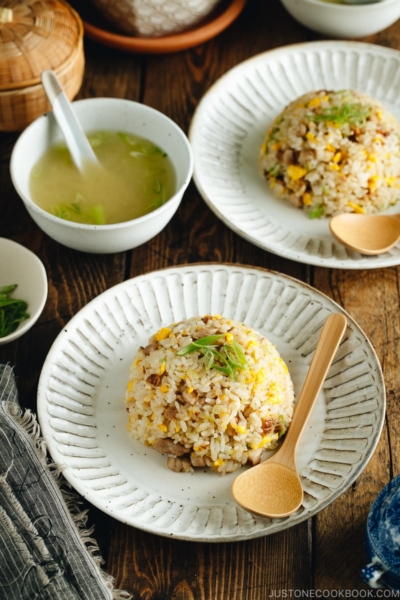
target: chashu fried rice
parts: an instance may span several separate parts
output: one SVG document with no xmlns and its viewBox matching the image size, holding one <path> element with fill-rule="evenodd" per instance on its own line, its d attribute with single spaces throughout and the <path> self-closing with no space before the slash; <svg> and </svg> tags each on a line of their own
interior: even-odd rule
<svg viewBox="0 0 400 600">
<path fill-rule="evenodd" d="M 132 364 L 126 394 L 126 406 L 128 413 L 127 429 L 132 437 L 168 456 L 167 466 L 174 471 L 193 471 L 193 467 L 209 467 L 221 474 L 234 471 L 246 463 L 257 464 L 261 459 L 264 450 L 273 449 L 291 422 L 294 399 L 293 385 L 286 365 L 273 345 L 263 336 L 244 324 L 227 319 L 219 315 L 196 317 L 164 327 L 150 337 L 147 347 L 140 347 Z"/>
<path fill-rule="evenodd" d="M 381 104 L 372 98 L 352 90 L 330 91 L 308 92 L 288 105 L 268 129 L 260 153 L 260 163 L 262 172 L 275 196 L 291 202 L 293 206 L 304 209 L 310 218 L 324 217 L 345 212 L 364 213 L 377 213 L 395 204 L 400 197 L 400 125 L 392 114 Z"/>
</svg>

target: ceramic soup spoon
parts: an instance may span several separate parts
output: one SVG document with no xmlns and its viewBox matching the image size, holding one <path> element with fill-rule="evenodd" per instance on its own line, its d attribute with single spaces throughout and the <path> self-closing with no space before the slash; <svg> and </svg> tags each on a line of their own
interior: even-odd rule
<svg viewBox="0 0 400 600">
<path fill-rule="evenodd" d="M 269 459 L 256 466 L 249 469 L 237 477 L 233 483 L 232 491 L 235 501 L 242 507 L 251 512 L 264 517 L 281 518 L 289 515 L 299 508 L 303 499 L 303 491 L 300 479 L 296 468 L 295 459 L 296 447 L 303 430 L 347 326 L 347 321 L 344 315 L 336 313 L 329 316 L 324 325 L 307 375 L 295 409 L 293 418 L 281 448 Z"/>
<path fill-rule="evenodd" d="M 82 171 L 87 163 L 100 165 L 98 160 L 77 118 L 70 103 L 68 98 L 62 88 L 55 73 L 49 70 L 42 72 L 41 78 L 42 84 L 48 99 L 53 109 L 53 113 L 61 129 L 72 158 L 77 168 Z"/>
<path fill-rule="evenodd" d="M 335 216 L 331 219 L 329 224 L 331 232 L 335 239 L 343 245 L 351 250 L 367 255 L 376 255 L 386 252 L 396 245 L 400 240 L 400 214 L 386 215 L 365 215 L 351 213 L 353 214 L 342 214 Z"/>
</svg>

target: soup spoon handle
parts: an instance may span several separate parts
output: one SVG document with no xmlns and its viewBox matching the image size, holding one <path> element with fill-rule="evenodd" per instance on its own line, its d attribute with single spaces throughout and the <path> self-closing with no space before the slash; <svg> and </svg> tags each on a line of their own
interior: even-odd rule
<svg viewBox="0 0 400 600">
<path fill-rule="evenodd" d="M 54 116 L 63 133 L 66 143 L 76 167 L 82 171 L 86 162 L 98 163 L 97 158 L 76 116 L 69 100 L 62 88 L 55 73 L 50 70 L 45 70 L 41 76 L 42 84 L 48 99 L 52 106 Z"/>
</svg>

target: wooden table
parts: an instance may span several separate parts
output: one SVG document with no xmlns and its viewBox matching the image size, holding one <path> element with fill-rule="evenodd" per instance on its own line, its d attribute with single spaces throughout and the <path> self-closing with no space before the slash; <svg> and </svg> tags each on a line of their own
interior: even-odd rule
<svg viewBox="0 0 400 600">
<path fill-rule="evenodd" d="M 9 157 L 18 134 L 0 134 L 0 236 L 12 239 L 28 247 L 40 257 L 46 268 L 49 280 L 49 295 L 42 317 L 30 332 L 15 342 L 0 348 L 0 360 L 7 360 L 16 366 L 21 404 L 35 411 L 37 386 L 41 368 L 52 343 L 65 324 L 87 303 L 105 290 L 129 278 L 161 268 L 184 263 L 209 262 L 241 263 L 275 270 L 307 282 L 336 301 L 355 318 L 373 344 L 383 367 L 387 390 L 387 415 L 382 435 L 374 455 L 356 482 L 343 494 L 315 517 L 281 533 L 245 542 L 213 544 L 187 542 L 159 537 L 122 524 L 89 504 L 89 525 L 93 525 L 107 571 L 115 577 L 117 587 L 130 591 L 136 600 L 261 600 L 271 596 L 292 597 L 301 590 L 368 590 L 360 578 L 360 569 L 364 565 L 363 538 L 368 511 L 377 494 L 400 470 L 400 352 L 399 289 L 400 269 L 396 267 L 372 270 L 334 270 L 309 266 L 288 260 L 261 250 L 232 232 L 209 210 L 192 182 L 177 213 L 163 232 L 146 244 L 129 252 L 112 255 L 90 255 L 62 247 L 41 232 L 28 215 L 12 186 L 9 173 Z M 169 55 L 136 55 L 108 49 L 86 40 L 86 73 L 79 97 L 114 96 L 142 102 L 167 114 L 187 132 L 195 107 L 212 83 L 233 66 L 256 54 L 279 46 L 318 39 L 317 35 L 302 27 L 287 14 L 278 0 L 250 0 L 236 22 L 214 40 L 193 49 Z M 400 21 L 384 32 L 362 40 L 400 49 Z"/>
</svg>

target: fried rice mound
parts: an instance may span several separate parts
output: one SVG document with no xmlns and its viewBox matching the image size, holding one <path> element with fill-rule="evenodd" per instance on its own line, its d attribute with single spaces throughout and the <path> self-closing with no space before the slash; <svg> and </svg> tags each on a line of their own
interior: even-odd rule
<svg viewBox="0 0 400 600">
<path fill-rule="evenodd" d="M 195 467 L 209 467 L 221 474 L 234 471 L 246 463 L 258 464 L 264 451 L 273 449 L 291 422 L 294 399 L 293 385 L 286 365 L 273 345 L 263 336 L 244 324 L 227 319 L 219 315 L 192 318 L 162 328 L 151 336 L 146 347 L 140 347 L 132 364 L 126 394 L 126 406 L 128 413 L 127 429 L 132 437 L 168 456 L 167 466 L 174 471 L 193 471 Z"/>
<path fill-rule="evenodd" d="M 381 104 L 372 98 L 352 90 L 330 91 L 321 90 L 307 93 L 289 104 L 274 121 L 266 134 L 259 159 L 263 175 L 267 180 L 274 195 L 282 199 L 290 201 L 293 206 L 304 209 L 310 218 L 325 217 L 341 213 L 375 213 L 385 210 L 396 203 L 400 196 L 400 126 L 395 117 Z"/>
</svg>

